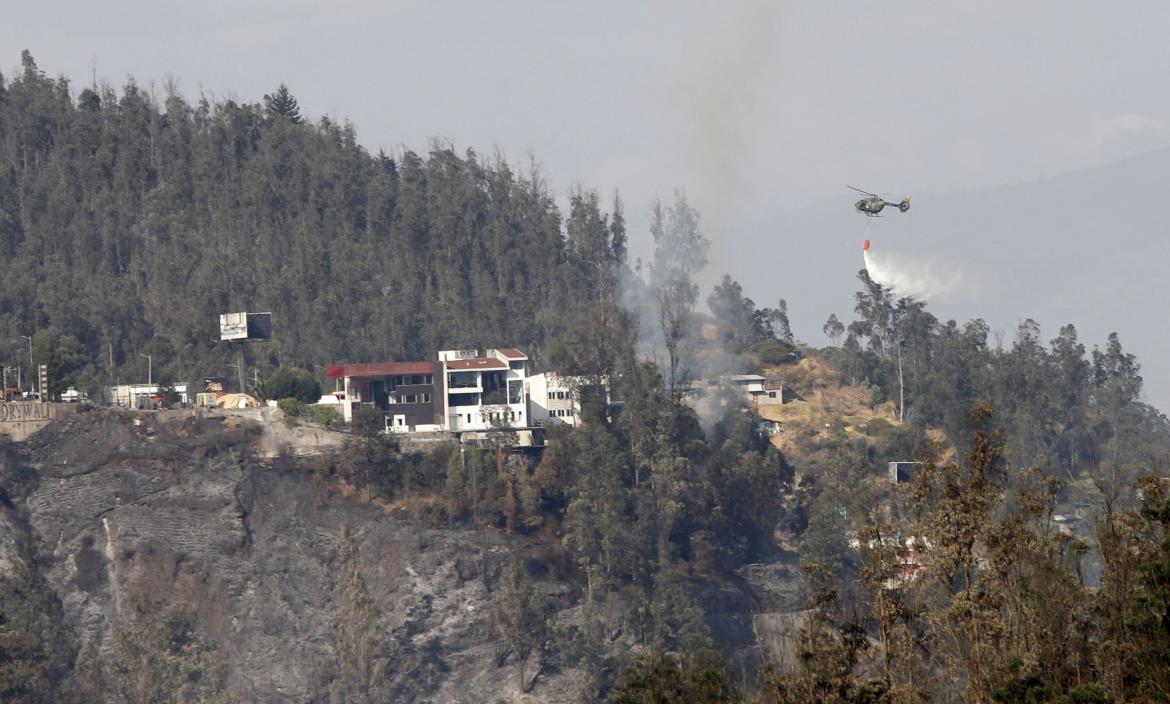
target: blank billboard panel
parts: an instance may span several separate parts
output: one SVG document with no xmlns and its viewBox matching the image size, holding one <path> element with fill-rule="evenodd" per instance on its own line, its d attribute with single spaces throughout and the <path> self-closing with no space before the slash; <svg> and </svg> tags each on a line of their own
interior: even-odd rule
<svg viewBox="0 0 1170 704">
<path fill-rule="evenodd" d="M 251 313 L 247 314 L 247 335 L 248 339 L 261 340 L 270 340 L 273 334 L 272 327 L 272 315 L 269 311 L 264 313 Z"/>
</svg>

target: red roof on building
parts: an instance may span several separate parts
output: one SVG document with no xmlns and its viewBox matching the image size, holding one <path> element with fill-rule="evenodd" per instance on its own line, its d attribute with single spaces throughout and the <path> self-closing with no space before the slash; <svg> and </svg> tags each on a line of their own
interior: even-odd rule
<svg viewBox="0 0 1170 704">
<path fill-rule="evenodd" d="M 499 348 L 497 351 L 506 358 L 519 360 L 522 359 L 528 359 L 527 355 L 515 348 Z"/>
<path fill-rule="evenodd" d="M 346 377 L 368 378 L 390 376 L 405 375 L 434 374 L 436 366 L 434 362 L 388 362 L 380 363 L 337 364 L 326 365 L 325 371 L 327 379 L 334 379 Z"/>
<path fill-rule="evenodd" d="M 472 358 L 474 359 L 454 360 L 446 362 L 447 368 L 454 370 L 476 370 L 499 369 L 507 369 L 508 367 L 506 363 L 498 359 L 492 358 Z"/>
</svg>

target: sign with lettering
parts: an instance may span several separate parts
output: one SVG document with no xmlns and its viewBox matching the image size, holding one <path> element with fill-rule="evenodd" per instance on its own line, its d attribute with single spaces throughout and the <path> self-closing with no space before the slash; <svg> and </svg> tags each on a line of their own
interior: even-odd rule
<svg viewBox="0 0 1170 704">
<path fill-rule="evenodd" d="M 15 402 L 0 402 L 0 432 L 6 435 L 14 441 L 22 441 L 65 414 L 76 410 L 76 404 L 17 401 Z"/>
<path fill-rule="evenodd" d="M 0 404 L 0 423 L 8 422 L 23 421 L 50 420 L 52 417 L 51 413 L 52 405 L 35 402 L 9 402 Z"/>
</svg>

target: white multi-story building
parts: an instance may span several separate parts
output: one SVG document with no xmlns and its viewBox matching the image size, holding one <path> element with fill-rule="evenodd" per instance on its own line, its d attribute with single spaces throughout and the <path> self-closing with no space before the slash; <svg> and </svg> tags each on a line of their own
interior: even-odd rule
<svg viewBox="0 0 1170 704">
<path fill-rule="evenodd" d="M 556 372 L 551 371 L 528 377 L 526 384 L 531 420 L 532 424 L 556 424 L 560 423 L 575 426 L 580 422 L 580 389 L 584 381 L 584 377 L 575 377 L 559 376 Z"/>
<path fill-rule="evenodd" d="M 487 349 L 482 357 L 477 350 L 445 350 L 439 352 L 439 362 L 446 387 L 443 404 L 443 416 L 445 429 L 452 432 L 484 431 L 499 427 L 524 428 L 530 426 L 525 389 L 528 356 L 514 348 Z"/>
<path fill-rule="evenodd" d="M 607 408 L 607 416 L 612 417 L 623 405 L 622 399 L 616 397 L 607 377 L 563 376 L 552 370 L 541 374 L 529 376 L 526 383 L 530 418 L 533 426 L 562 424 L 577 426 L 582 423 L 582 394 L 599 393 L 598 401 L 603 401 Z"/>
</svg>

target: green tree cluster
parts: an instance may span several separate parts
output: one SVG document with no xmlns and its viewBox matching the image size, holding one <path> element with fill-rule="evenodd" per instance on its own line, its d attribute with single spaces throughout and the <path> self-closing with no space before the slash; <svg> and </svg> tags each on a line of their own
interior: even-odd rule
<svg viewBox="0 0 1170 704">
<path fill-rule="evenodd" d="M 0 576 L 0 700 L 17 704 L 33 704 L 66 701 L 69 689 L 64 680 L 71 670 L 76 649 L 75 636 L 66 624 L 60 599 L 40 573 L 33 566 L 30 554 L 17 561 L 8 573 Z"/>
<path fill-rule="evenodd" d="M 626 237 L 621 199 L 615 198 L 608 213 L 595 192 L 579 189 L 573 193 L 568 213 L 560 213 L 539 169 L 518 170 L 499 156 L 486 157 L 436 141 L 427 152 L 370 153 L 359 144 L 354 126 L 325 118 L 310 120 L 284 85 L 257 103 L 184 96 L 170 83 L 155 92 L 131 80 L 119 89 L 100 83 L 77 92 L 67 78 L 49 78 L 26 51 L 19 75 L 0 79 L 0 244 L 9 272 L 0 286 L 0 352 L 12 365 L 28 358 L 20 336 L 48 330 L 57 337 L 53 392 L 82 370 L 110 381 L 138 379 L 144 371 L 139 353 L 152 355 L 154 369 L 186 382 L 223 374 L 236 351 L 218 340 L 218 314 L 242 310 L 273 311 L 276 339 L 254 347 L 254 364 L 262 369 L 297 365 L 318 376 L 325 362 L 430 358 L 437 349 L 515 344 L 543 365 L 568 313 L 614 297 L 618 263 L 625 261 Z"/>
<path fill-rule="evenodd" d="M 1008 440 L 995 427 L 989 406 L 980 405 L 969 416 L 967 452 L 953 462 L 927 456 L 908 497 L 906 521 L 896 525 L 881 511 L 869 511 L 857 536 L 860 565 L 850 580 L 843 581 L 822 563 L 805 565 L 810 605 L 797 637 L 796 662 L 765 664 L 756 697 L 711 692 L 712 685 L 726 682 L 722 660 L 709 654 L 700 669 L 688 664 L 687 657 L 661 656 L 637 661 L 620 675 L 610 701 L 749 701 L 760 704 L 819 702 L 894 704 L 928 701 L 999 702 L 1003 704 L 1092 704 L 1165 701 L 1170 685 L 1170 480 L 1158 475 L 1140 479 L 1141 504 L 1117 511 L 1108 502 L 1097 526 L 1095 547 L 1053 528 L 1053 512 L 1062 483 L 1035 470 L 1009 485 Z M 1101 588 L 1086 587 L 1079 565 L 1091 546 L 1102 556 Z"/>
<path fill-rule="evenodd" d="M 1011 463 L 1021 468 L 1040 462 L 1071 480 L 1086 474 L 1115 488 L 1132 483 L 1136 475 L 1119 476 L 1120 467 L 1139 465 L 1142 457 L 1162 456 L 1170 445 L 1170 426 L 1157 410 L 1141 402 L 1140 366 L 1132 354 L 1125 352 L 1116 333 L 1088 354 L 1073 325 L 1065 325 L 1046 346 L 1038 323 L 1029 319 L 1020 324 L 1010 344 L 992 343 L 990 326 L 978 318 L 965 324 L 938 321 L 921 301 L 896 296 L 861 270 L 862 290 L 856 295 L 858 318 L 850 323 L 843 347 L 825 351 L 838 363 L 851 383 L 873 386 L 875 402 L 893 401 L 896 417 L 919 428 L 938 427 L 954 440 L 964 436 L 969 408 L 987 403 L 996 409 L 995 422 L 1008 439 Z"/>
<path fill-rule="evenodd" d="M 321 396 L 321 386 L 317 379 L 307 371 L 299 368 L 279 367 L 255 388 L 258 394 L 263 400 L 273 400 L 294 399 L 303 404 L 317 403 Z"/>
</svg>

